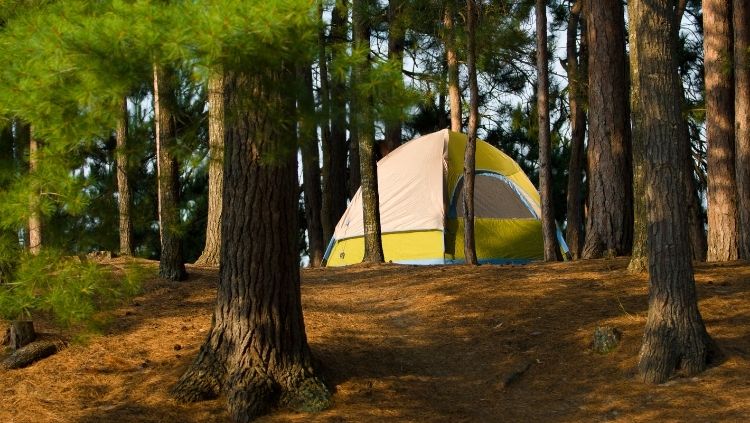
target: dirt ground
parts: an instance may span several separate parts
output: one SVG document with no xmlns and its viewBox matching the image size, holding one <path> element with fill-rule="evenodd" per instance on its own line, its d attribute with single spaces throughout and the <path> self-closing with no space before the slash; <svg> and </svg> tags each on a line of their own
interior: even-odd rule
<svg viewBox="0 0 750 423">
<path fill-rule="evenodd" d="M 645 421 L 750 422 L 750 264 L 699 265 L 696 271 L 700 308 L 709 332 L 724 351 L 721 362 L 694 378 L 676 378 L 660 386 L 645 385 L 633 379 L 647 308 L 647 279 L 627 274 L 625 259 L 520 266 L 357 266 L 345 269 L 303 270 L 302 294 L 308 338 L 316 357 L 324 364 L 326 378 L 335 391 L 333 408 L 315 415 L 276 411 L 259 422 L 514 422 Z M 26 369 L 0 372 L 0 422 L 226 422 L 222 399 L 185 406 L 174 403 L 166 393 L 194 357 L 209 328 L 217 278 L 215 269 L 192 267 L 188 282 L 174 283 L 153 278 L 146 281 L 144 293 L 116 312 L 117 318 L 104 335 L 88 339 Z M 608 355 L 598 355 L 589 349 L 595 326 L 615 326 L 624 333 L 620 347 Z M 507 387 L 502 383 L 515 369 L 529 367 Z M 42 324 L 41 330 L 51 332 L 56 329 Z"/>
</svg>

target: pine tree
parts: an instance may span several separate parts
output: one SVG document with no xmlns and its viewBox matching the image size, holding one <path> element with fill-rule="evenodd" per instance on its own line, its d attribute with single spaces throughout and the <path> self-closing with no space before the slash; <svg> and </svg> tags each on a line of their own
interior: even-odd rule
<svg viewBox="0 0 750 423">
<path fill-rule="evenodd" d="M 127 105 L 127 98 L 123 98 L 122 102 L 120 119 L 118 120 L 116 130 L 116 143 L 117 147 L 116 156 L 116 170 L 118 197 L 119 227 L 119 254 L 129 256 L 133 255 L 134 250 L 133 245 L 133 227 L 131 213 L 132 208 L 131 187 L 129 176 L 128 141 L 128 127 L 129 117 Z"/>
<path fill-rule="evenodd" d="M 478 94 L 476 60 L 476 24 L 477 12 L 475 0 L 467 0 L 466 18 L 468 35 L 467 56 L 467 63 L 469 78 L 470 101 L 468 138 L 465 150 L 463 180 L 464 197 L 462 200 L 464 204 L 464 256 L 467 264 L 478 265 L 475 241 L 474 220 L 474 189 L 476 154 L 477 131 L 479 125 Z"/>
<path fill-rule="evenodd" d="M 750 14 L 748 2 L 740 0 L 733 0 L 734 53 L 735 125 L 736 155 L 736 176 L 738 195 L 739 227 L 739 258 L 750 261 L 750 52 Z"/>
</svg>

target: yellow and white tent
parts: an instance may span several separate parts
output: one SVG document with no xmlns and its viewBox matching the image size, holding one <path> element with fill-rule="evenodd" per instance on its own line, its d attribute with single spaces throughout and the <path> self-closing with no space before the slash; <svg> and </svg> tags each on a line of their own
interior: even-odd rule
<svg viewBox="0 0 750 423">
<path fill-rule="evenodd" d="M 463 262 L 463 163 L 467 136 L 447 129 L 420 137 L 402 145 L 378 162 L 378 180 L 383 248 L 386 262 L 408 264 L 439 264 Z M 475 237 L 478 260 L 485 263 L 521 263 L 544 258 L 540 215 L 540 200 L 538 192 L 516 162 L 496 148 L 478 139 L 476 153 L 475 205 Z M 361 262 L 365 252 L 361 187 L 338 223 L 325 255 L 327 266 L 342 266 Z M 558 238 L 564 253 L 568 250 L 558 231 Z"/>
</svg>

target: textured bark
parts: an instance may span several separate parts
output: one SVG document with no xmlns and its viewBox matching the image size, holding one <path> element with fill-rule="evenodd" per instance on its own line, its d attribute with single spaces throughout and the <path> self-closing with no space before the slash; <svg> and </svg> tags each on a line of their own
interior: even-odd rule
<svg viewBox="0 0 750 423">
<path fill-rule="evenodd" d="M 325 26 L 320 25 L 318 36 L 318 66 L 320 83 L 319 94 L 321 109 L 320 127 L 321 135 L 322 169 L 321 168 L 322 187 L 321 210 L 321 220 L 324 242 L 328 242 L 332 235 L 335 223 L 332 220 L 332 201 L 331 182 L 330 178 L 331 172 L 331 124 L 330 87 L 328 69 L 328 38 L 326 34 Z M 318 12 L 321 22 L 324 18 L 324 1 L 318 1 Z"/>
<path fill-rule="evenodd" d="M 619 0 L 585 1 L 584 6 L 586 16 L 589 81 L 589 129 L 588 152 L 589 207 L 585 241 L 582 257 L 588 258 L 629 254 L 632 244 L 633 220 L 632 161 L 628 99 L 628 79 L 625 51 L 623 3 Z"/>
<path fill-rule="evenodd" d="M 637 38 L 639 31 L 629 31 L 631 89 L 630 96 L 632 127 L 633 177 L 634 222 L 633 227 L 633 245 L 628 270 L 633 273 L 639 273 L 648 271 L 648 249 L 647 245 L 648 233 L 648 218 L 646 202 L 646 175 L 644 169 L 646 159 L 645 155 L 644 134 L 640 132 L 643 128 L 642 115 L 639 105 L 640 101 L 640 66 L 638 62 L 640 56 L 636 50 L 640 45 Z M 629 1 L 628 6 L 629 17 L 638 12 L 639 5 L 634 1 Z"/>
<path fill-rule="evenodd" d="M 461 101 L 459 83 L 459 67 L 456 49 L 455 31 L 454 24 L 455 16 L 454 4 L 451 0 L 446 3 L 444 14 L 445 45 L 447 66 L 448 66 L 448 87 L 450 108 L 451 130 L 457 132 L 461 132 L 462 127 L 461 110 Z"/>
<path fill-rule="evenodd" d="M 40 360 L 50 356 L 63 349 L 67 346 L 65 342 L 59 339 L 46 337 L 42 339 L 37 340 L 27 345 L 16 350 L 10 355 L 0 362 L 0 370 L 8 370 L 24 368 Z"/>
<path fill-rule="evenodd" d="M 356 103 L 353 108 L 359 121 L 357 125 L 359 159 L 361 178 L 365 251 L 363 261 L 373 263 L 384 262 L 384 257 L 381 236 L 378 185 L 376 159 L 374 148 L 374 125 L 371 112 L 374 108 L 372 93 L 355 92 Z M 369 0 L 353 0 L 354 48 L 367 52 L 367 60 L 358 66 L 355 72 L 356 81 L 366 81 L 370 70 L 370 34 L 368 10 Z M 356 87 L 355 82 L 351 86 Z"/>
<path fill-rule="evenodd" d="M 405 37 L 405 28 L 401 16 L 404 4 L 404 0 L 390 0 L 388 4 L 388 20 L 389 24 L 388 31 L 388 60 L 400 62 L 400 68 L 403 68 L 403 60 Z M 381 150 L 384 156 L 398 147 L 402 141 L 402 122 L 400 118 L 395 120 L 385 122 L 384 141 L 384 146 Z"/>
<path fill-rule="evenodd" d="M 128 119 L 127 98 L 123 98 L 116 130 L 116 144 L 117 148 L 116 155 L 116 174 L 118 193 L 119 235 L 120 255 L 131 256 L 133 253 L 133 227 L 131 213 L 132 204 L 131 193 L 131 187 L 129 177 L 128 154 Z"/>
<path fill-rule="evenodd" d="M 676 44 L 673 29 L 676 24 L 673 2 L 669 0 L 637 0 L 630 7 L 631 31 L 637 32 L 634 39 L 637 43 L 632 52 L 638 56 L 630 65 L 639 67 L 639 105 L 640 117 L 635 122 L 641 126 L 639 130 L 644 144 L 644 167 L 648 216 L 649 274 L 650 284 L 648 317 L 639 358 L 639 375 L 644 382 L 662 383 L 679 369 L 688 374 L 693 374 L 704 370 L 709 356 L 711 342 L 698 309 L 687 229 L 687 219 L 682 207 L 685 197 L 683 153 L 685 147 L 680 144 L 680 126 L 686 124 L 681 114 L 680 97 L 681 83 L 675 71 Z"/>
<path fill-rule="evenodd" d="M 477 74 L 476 67 L 476 41 L 475 37 L 476 25 L 476 5 L 474 0 L 467 0 L 467 30 L 468 34 L 467 57 L 470 97 L 470 107 L 468 131 L 468 138 L 465 150 L 464 165 L 464 196 L 463 200 L 465 213 L 464 222 L 464 254 L 466 263 L 474 265 L 478 264 L 475 241 L 474 220 L 474 191 L 476 155 L 476 147 L 477 131 L 479 123 Z"/>
<path fill-rule="evenodd" d="M 226 90 L 228 119 L 226 128 L 224 201 L 222 225 L 222 256 L 217 301 L 211 329 L 194 362 L 171 392 L 181 402 L 197 401 L 222 395 L 226 398 L 231 418 L 234 422 L 248 422 L 277 404 L 308 411 L 319 410 L 328 406 L 330 394 L 315 373 L 313 359 L 307 343 L 302 312 L 296 238 L 297 218 L 297 169 L 295 148 L 278 140 L 294 139 L 294 123 L 289 121 L 294 105 L 279 93 L 292 75 L 279 71 L 263 77 L 227 74 Z"/>
<path fill-rule="evenodd" d="M 36 255 L 41 251 L 42 245 L 42 224 L 41 215 L 39 209 L 40 193 L 31 193 L 30 202 L 30 212 L 28 222 L 29 252 Z M 33 127 L 29 126 L 28 132 L 29 136 L 29 172 L 33 174 L 38 171 L 39 163 L 39 153 L 40 143 L 37 139 L 34 132 Z"/>
<path fill-rule="evenodd" d="M 34 328 L 33 321 L 26 321 L 16 320 L 11 322 L 9 328 L 7 329 L 5 338 L 3 344 L 7 344 L 11 350 L 16 350 L 32 342 L 37 338 L 37 334 Z"/>
<path fill-rule="evenodd" d="M 557 261 L 558 255 L 556 229 L 552 196 L 551 148 L 549 114 L 549 85 L 548 64 L 546 0 L 536 0 L 536 26 L 537 44 L 536 48 L 537 72 L 537 98 L 539 137 L 539 175 L 541 206 L 541 215 L 544 257 L 544 261 Z"/>
<path fill-rule="evenodd" d="M 724 0 L 704 0 L 703 5 L 704 33 L 704 49 L 706 104 L 706 130 L 708 147 L 707 158 L 708 193 L 707 197 L 708 209 L 708 261 L 726 261 L 738 259 L 738 229 L 737 190 L 735 168 L 734 113 L 732 72 L 731 68 L 732 50 L 731 2 Z"/>
<path fill-rule="evenodd" d="M 307 227 L 309 258 L 311 267 L 319 267 L 322 263 L 324 251 L 323 231 L 321 221 L 321 207 L 322 201 L 321 184 L 320 163 L 316 125 L 314 121 L 315 106 L 314 102 L 312 70 L 309 65 L 300 71 L 300 76 L 305 83 L 304 88 L 300 96 L 299 105 L 302 118 L 300 125 L 300 141 L 303 165 L 303 173 L 305 212 Z"/>
<path fill-rule="evenodd" d="M 576 42 L 583 0 L 577 0 L 571 8 L 569 16 L 566 38 L 567 42 L 567 61 L 568 91 L 570 110 L 571 140 L 571 154 L 569 166 L 567 189 L 567 217 L 566 240 L 573 259 L 580 259 L 583 245 L 583 225 L 584 227 L 582 200 L 582 181 L 584 146 L 586 127 L 586 113 L 583 105 L 585 93 L 582 86 L 585 76 L 585 66 L 581 66 L 585 60 L 584 48 L 585 44 L 585 32 L 581 38 L 581 53 L 577 50 Z"/>
<path fill-rule="evenodd" d="M 222 195 L 223 189 L 223 160 L 224 138 L 224 78 L 222 69 L 216 69 L 211 72 L 208 81 L 208 102 L 209 136 L 208 208 L 205 245 L 202 253 L 195 263 L 196 265 L 209 266 L 220 266 L 221 231 Z"/>
<path fill-rule="evenodd" d="M 750 261 L 750 57 L 748 51 L 750 47 L 750 12 L 747 0 L 734 0 L 733 5 L 735 94 L 735 120 L 737 191 L 738 189 L 739 231 L 739 258 Z"/>
<path fill-rule="evenodd" d="M 330 74 L 330 102 L 326 104 L 328 83 L 326 62 L 324 51 L 320 59 L 321 72 L 321 96 L 323 100 L 324 112 L 330 119 L 330 137 L 326 139 L 324 124 L 323 153 L 323 215 L 324 238 L 326 242 L 330 240 L 336 225 L 346 209 L 348 193 L 347 179 L 346 104 L 346 78 L 336 73 Z M 330 43 L 332 59 L 341 54 L 345 54 L 347 39 L 347 18 L 348 12 L 347 1 L 337 1 L 332 13 L 331 22 Z"/>
<path fill-rule="evenodd" d="M 174 114 L 175 106 L 175 74 L 171 71 L 155 64 L 154 69 L 154 114 L 157 156 L 158 194 L 158 207 L 161 251 L 159 267 L 159 274 L 162 278 L 178 281 L 187 278 L 182 254 L 182 244 L 179 231 L 180 220 L 179 211 L 179 178 L 178 165 L 173 151 L 176 143 Z"/>
</svg>

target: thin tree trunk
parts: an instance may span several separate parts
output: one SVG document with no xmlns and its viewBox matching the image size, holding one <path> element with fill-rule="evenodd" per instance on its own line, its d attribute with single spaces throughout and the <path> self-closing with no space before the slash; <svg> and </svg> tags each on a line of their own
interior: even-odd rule
<svg viewBox="0 0 750 423">
<path fill-rule="evenodd" d="M 587 258 L 622 255 L 630 253 L 632 245 L 633 226 L 632 160 L 629 109 L 627 104 L 628 96 L 628 78 L 625 52 L 624 17 L 622 2 L 618 0 L 585 1 L 586 20 L 589 55 L 589 140 L 588 144 L 589 180 L 589 206 L 585 241 L 582 257 Z"/>
<path fill-rule="evenodd" d="M 462 124 L 461 101 L 459 83 L 459 65 L 456 51 L 455 28 L 454 18 L 455 13 L 453 0 L 449 0 L 445 5 L 444 19 L 445 41 L 446 58 L 448 69 L 448 88 L 450 108 L 451 130 L 457 132 L 461 132 Z"/>
<path fill-rule="evenodd" d="M 388 20 L 389 24 L 388 33 L 388 54 L 389 60 L 400 62 L 400 68 L 403 68 L 403 58 L 405 38 L 405 28 L 401 18 L 399 16 L 402 12 L 404 0 L 390 0 L 388 7 Z M 400 117 L 399 119 L 386 121 L 385 124 L 383 157 L 401 145 L 402 137 L 402 122 Z"/>
<path fill-rule="evenodd" d="M 316 125 L 314 121 L 315 106 L 314 102 L 312 70 L 310 66 L 306 66 L 301 71 L 301 78 L 305 81 L 304 89 L 299 102 L 302 119 L 300 126 L 300 141 L 303 165 L 305 212 L 307 227 L 310 267 L 319 267 L 322 263 L 324 251 L 323 231 L 321 221 L 321 205 L 322 201 L 320 165 Z"/>
<path fill-rule="evenodd" d="M 541 207 L 542 217 L 541 215 L 544 257 L 544 261 L 556 261 L 558 257 L 555 219 L 552 196 L 551 148 L 549 114 L 549 85 L 548 64 L 546 0 L 537 0 L 536 4 L 537 66 L 537 98 L 539 137 L 539 172 Z"/>
<path fill-rule="evenodd" d="M 363 262 L 379 263 L 384 261 L 384 255 L 382 246 L 376 157 L 374 149 L 374 125 L 372 116 L 373 100 L 371 93 L 355 92 L 354 97 L 356 99 L 353 116 L 357 116 L 359 121 L 357 125 L 359 159 L 361 174 L 365 252 Z M 354 44 L 355 49 L 367 52 L 367 59 L 357 67 L 355 74 L 357 83 L 367 80 L 370 69 L 370 50 L 369 5 L 368 0 L 354 0 L 353 4 Z M 352 83 L 352 87 L 356 87 L 356 83 Z"/>
<path fill-rule="evenodd" d="M 29 232 L 29 252 L 35 255 L 40 253 L 42 246 L 42 223 L 39 209 L 40 195 L 39 191 L 31 194 L 30 203 L 30 212 L 28 220 Z M 32 174 L 38 172 L 39 164 L 39 150 L 40 144 L 35 134 L 34 128 L 30 125 L 28 130 L 29 138 L 29 172 Z"/>
<path fill-rule="evenodd" d="M 220 266 L 221 231 L 222 195 L 223 189 L 223 170 L 224 128 L 224 79 L 223 70 L 215 69 L 209 74 L 208 85 L 209 152 L 208 195 L 208 209 L 205 245 L 202 253 L 195 263 L 196 265 L 209 266 Z"/>
<path fill-rule="evenodd" d="M 583 61 L 583 54 L 579 54 L 576 44 L 578 30 L 583 0 L 577 0 L 571 8 L 569 16 L 567 32 L 567 67 L 571 130 L 571 154 L 569 166 L 567 189 L 567 217 L 566 240 L 573 259 L 580 259 L 583 243 L 582 181 L 584 146 L 586 127 L 586 113 L 582 104 L 584 93 L 581 85 L 584 77 L 583 66 L 579 66 L 579 61 Z M 585 44 L 585 33 L 581 38 L 582 51 Z"/>
<path fill-rule="evenodd" d="M 129 118 L 127 104 L 127 99 L 125 96 L 121 102 L 120 115 L 117 123 L 116 134 L 116 174 L 118 193 L 119 229 L 119 234 L 120 254 L 126 256 L 132 256 L 134 251 L 132 242 L 133 232 L 133 227 L 131 213 L 132 202 L 131 195 L 131 188 L 129 179 L 128 124 Z"/>
<path fill-rule="evenodd" d="M 287 72 L 276 72 L 271 75 L 251 76 L 226 73 L 227 119 L 225 154 L 225 174 L 220 281 L 211 329 L 194 362 L 171 391 L 180 402 L 190 402 L 222 396 L 226 398 L 232 422 L 248 422 L 277 404 L 305 411 L 321 410 L 329 405 L 330 393 L 315 374 L 315 364 L 306 339 L 301 303 L 296 236 L 297 224 L 297 167 L 295 149 L 278 141 L 295 139 L 293 121 L 279 122 L 278 117 L 292 116 L 293 104 L 280 93 L 291 77 Z"/>
<path fill-rule="evenodd" d="M 747 0 L 733 0 L 735 92 L 735 116 L 736 162 L 739 220 L 739 258 L 750 261 L 750 59 L 748 51 L 750 47 L 750 14 Z"/>
<path fill-rule="evenodd" d="M 470 106 L 468 138 L 465 150 L 464 165 L 464 196 L 463 200 L 465 213 L 464 228 L 464 249 L 465 263 L 477 266 L 478 262 L 476 251 L 474 224 L 474 190 L 477 132 L 479 123 L 478 102 L 478 93 L 476 63 L 475 27 L 477 10 L 475 0 L 467 0 L 467 27 L 468 35 L 467 56 L 470 96 Z"/>
<path fill-rule="evenodd" d="M 349 193 L 347 183 L 347 140 L 346 136 L 347 122 L 347 101 L 348 91 L 345 77 L 337 74 L 331 76 L 331 143 L 332 147 L 331 158 L 331 163 L 332 223 L 334 227 L 346 209 Z M 338 56 L 346 54 L 348 27 L 348 6 L 351 1 L 344 0 L 336 2 L 332 16 L 331 36 L 332 40 L 332 61 Z M 358 161 L 355 171 L 359 172 Z M 357 176 L 357 188 L 359 185 L 359 180 Z M 354 160 L 358 160 L 358 155 Z"/>
<path fill-rule="evenodd" d="M 185 279 L 186 275 L 182 253 L 182 244 L 179 231 L 180 220 L 179 209 L 179 176 L 177 160 L 174 156 L 175 141 L 175 124 L 174 120 L 175 98 L 175 77 L 174 73 L 165 69 L 158 65 L 154 65 L 154 115 L 156 139 L 157 160 L 158 198 L 158 210 L 160 226 L 160 238 L 161 250 L 159 270 L 160 277 L 177 281 Z"/>
<path fill-rule="evenodd" d="M 328 57 L 327 50 L 328 40 L 323 26 L 321 26 L 318 35 L 318 63 L 320 82 L 319 94 L 321 106 L 321 120 L 320 124 L 321 132 L 322 167 L 321 175 L 322 179 L 322 188 L 321 219 L 324 243 L 328 243 L 332 236 L 338 219 L 335 218 L 333 189 L 334 185 L 342 182 L 332 180 L 333 151 L 331 127 L 331 119 L 332 115 L 328 66 Z M 318 7 L 319 14 L 322 22 L 324 12 L 324 0 L 318 0 Z M 344 182 L 345 189 L 345 178 L 338 178 Z M 339 12 L 335 9 L 333 15 Z M 333 22 L 331 32 L 333 36 Z M 344 139 L 341 144 L 346 144 Z M 346 169 L 344 164 L 344 174 Z M 344 204 L 346 199 L 344 194 Z"/>
<path fill-rule="evenodd" d="M 708 147 L 707 157 L 708 179 L 708 250 L 707 257 L 708 261 L 726 261 L 738 259 L 737 191 L 735 167 L 734 112 L 733 96 L 734 92 L 731 67 L 732 47 L 731 2 L 720 0 L 705 0 L 703 4 L 704 35 L 704 49 L 706 104 L 706 128 Z"/>
<path fill-rule="evenodd" d="M 683 153 L 679 127 L 684 124 L 679 101 L 682 85 L 675 71 L 676 38 L 673 28 L 676 24 L 673 2 L 669 0 L 636 1 L 629 7 L 631 23 L 630 30 L 636 32 L 633 53 L 638 56 L 630 65 L 639 67 L 639 89 L 638 108 L 641 116 L 635 122 L 642 126 L 638 131 L 644 144 L 644 167 L 648 216 L 649 274 L 649 311 L 639 359 L 639 375 L 644 382 L 662 383 L 679 369 L 691 375 L 704 370 L 708 359 L 711 341 L 705 329 L 697 304 L 687 227 L 687 218 L 682 208 L 685 197 Z"/>
</svg>

